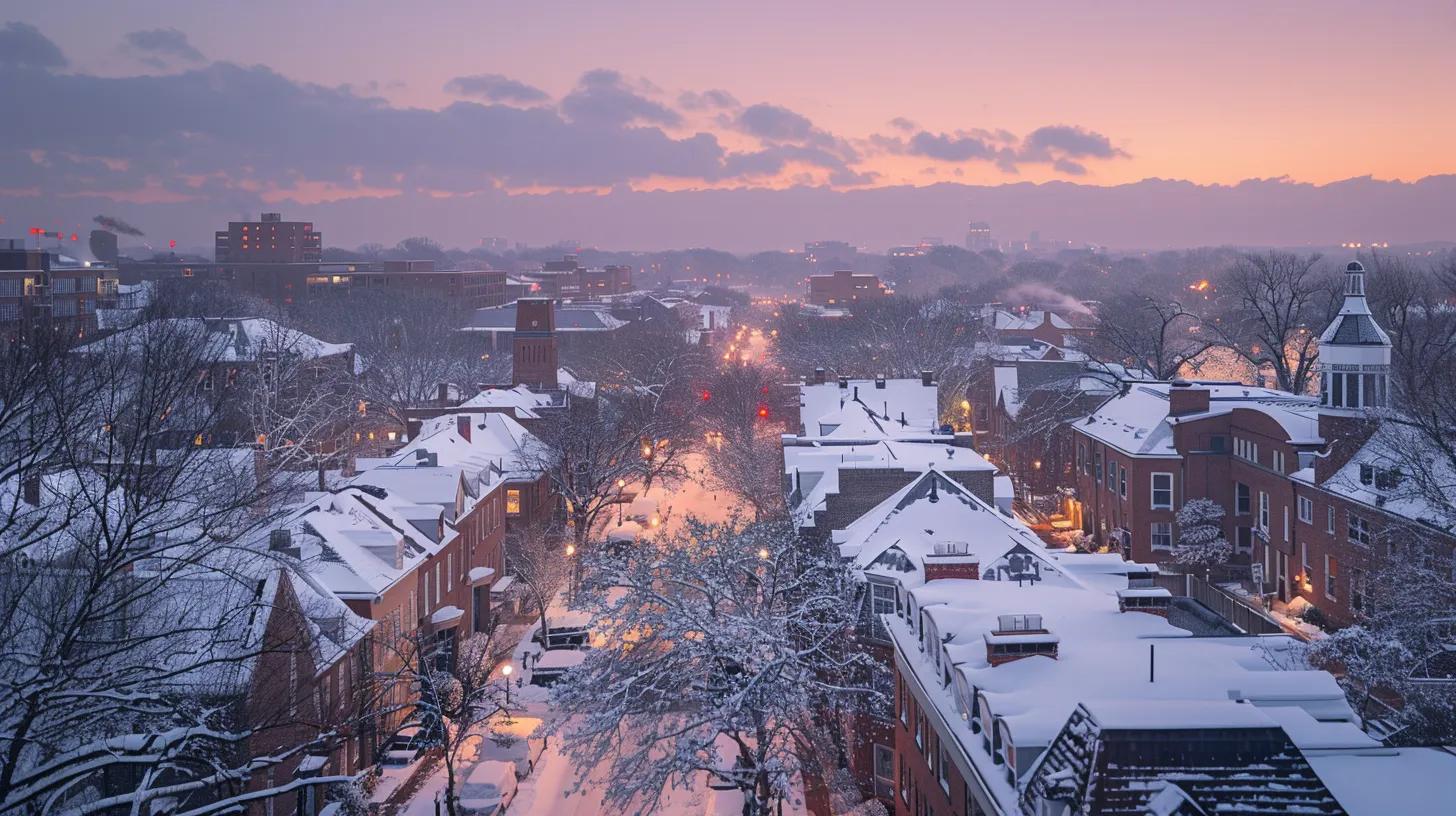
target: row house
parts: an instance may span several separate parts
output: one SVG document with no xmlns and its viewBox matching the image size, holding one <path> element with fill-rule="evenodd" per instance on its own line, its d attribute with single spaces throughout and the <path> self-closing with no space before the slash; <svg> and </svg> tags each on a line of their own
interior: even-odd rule
<svg viewBox="0 0 1456 816">
<path fill-rule="evenodd" d="M 890 806 L 895 786 L 893 712 L 889 704 L 894 650 L 882 615 L 896 613 L 905 591 L 941 579 L 1003 581 L 1027 584 L 1063 580 L 1064 568 L 1057 562 L 1059 558 L 1101 559 L 1121 570 L 1128 566 L 1116 558 L 1048 553 L 1030 528 L 945 473 L 930 468 L 844 527 L 832 532 L 832 545 L 861 583 L 859 622 L 851 638 L 850 648 L 873 656 L 879 668 L 870 681 L 883 692 L 885 704 L 864 706 L 843 712 L 839 723 L 853 776 L 863 787 Z"/>
<path fill-rule="evenodd" d="M 1299 650 L 1294 638 L 1191 637 L 1169 620 L 1166 591 L 1142 587 L 1138 576 L 1107 571 L 1106 555 L 1049 552 L 1040 556 L 1060 571 L 1040 582 L 988 580 L 986 574 L 937 577 L 907 589 L 879 617 L 894 650 L 893 803 L 897 816 L 996 814 L 1157 813 L 1197 814 L 1249 809 L 1268 814 L 1372 814 L 1384 812 L 1367 776 L 1363 787 L 1344 784 L 1350 776 L 1387 769 L 1413 786 L 1412 797 L 1441 796 L 1446 783 L 1421 769 L 1456 768 L 1456 757 L 1438 749 L 1386 749 L 1365 733 L 1334 677 L 1322 671 L 1276 669 L 1266 657 Z"/>
<path fill-rule="evenodd" d="M 1376 560 L 1389 554 L 1412 536 L 1436 542 L 1437 556 L 1456 564 L 1456 540 L 1444 519 L 1400 472 L 1402 451 L 1421 444 L 1398 424 L 1381 419 L 1396 408 L 1389 404 L 1390 341 L 1371 316 L 1365 300 L 1363 267 L 1353 262 L 1347 271 L 1345 305 L 1320 340 L 1321 395 L 1317 398 L 1225 382 L 1134 382 L 1087 417 L 1072 423 L 1080 527 L 1100 544 L 1139 560 L 1169 561 L 1176 541 L 1176 510 L 1191 498 L 1209 498 L 1225 509 L 1224 530 L 1236 563 L 1250 564 L 1253 580 L 1280 604 L 1302 599 L 1337 624 L 1355 621 L 1368 602 L 1365 578 Z"/>
</svg>

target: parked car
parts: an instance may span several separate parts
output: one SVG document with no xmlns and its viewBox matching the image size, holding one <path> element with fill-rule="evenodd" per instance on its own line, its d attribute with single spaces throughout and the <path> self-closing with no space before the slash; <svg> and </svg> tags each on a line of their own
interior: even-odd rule
<svg viewBox="0 0 1456 816">
<path fill-rule="evenodd" d="M 397 767 L 408 765 L 416 760 L 422 751 L 427 741 L 419 725 L 406 725 L 398 730 L 384 747 L 382 760 L 384 765 Z"/>
<path fill-rule="evenodd" d="M 585 655 L 581 650 L 570 648 L 549 649 L 541 654 L 532 667 L 531 685 L 549 687 L 555 684 L 570 669 L 580 665 L 585 660 Z"/>
<path fill-rule="evenodd" d="M 547 615 L 548 627 L 543 635 L 538 627 L 533 639 L 547 650 L 570 648 L 579 648 L 587 644 L 589 635 L 590 614 L 574 611 L 556 611 Z"/>
<path fill-rule="evenodd" d="M 466 816 L 498 816 L 505 813 L 517 792 L 517 779 L 515 769 L 511 763 L 501 761 L 487 760 L 477 764 L 469 771 L 459 789 L 459 805 Z"/>
<path fill-rule="evenodd" d="M 523 778 L 531 773 L 543 754 L 547 745 L 547 738 L 535 735 L 541 730 L 541 722 L 539 718 L 499 713 L 490 718 L 478 750 L 478 756 L 483 759 L 507 762 L 513 765 L 518 779 Z"/>
</svg>

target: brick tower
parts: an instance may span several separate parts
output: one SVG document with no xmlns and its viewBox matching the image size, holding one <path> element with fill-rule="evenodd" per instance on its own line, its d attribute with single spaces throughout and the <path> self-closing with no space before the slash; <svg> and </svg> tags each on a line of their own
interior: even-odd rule
<svg viewBox="0 0 1456 816">
<path fill-rule="evenodd" d="M 521 298 L 516 303 L 516 323 L 513 341 L 513 362 L 512 385 L 523 385 L 536 389 L 558 389 L 558 351 L 555 333 L 554 300 L 547 298 Z"/>
</svg>

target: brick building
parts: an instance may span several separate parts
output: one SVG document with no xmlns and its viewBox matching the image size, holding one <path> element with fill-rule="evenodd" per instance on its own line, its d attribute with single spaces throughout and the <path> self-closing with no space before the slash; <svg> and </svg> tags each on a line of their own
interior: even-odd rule
<svg viewBox="0 0 1456 816">
<path fill-rule="evenodd" d="M 873 301 L 889 296 L 893 292 L 874 274 L 840 270 L 829 274 L 811 275 L 809 279 L 809 302 L 815 306 L 847 308 L 856 303 Z"/>
<path fill-rule="evenodd" d="M 258 221 L 230 222 L 227 229 L 215 232 L 215 261 L 220 264 L 242 263 L 247 264 L 264 263 L 273 264 L 317 263 L 322 260 L 322 234 L 314 230 L 311 222 L 282 220 L 281 212 L 264 212 Z"/>
<path fill-rule="evenodd" d="M 1254 582 L 1278 604 L 1302 598 L 1337 623 L 1352 622 L 1367 602 L 1364 579 L 1375 558 L 1386 554 L 1386 546 L 1413 529 L 1449 550 L 1456 549 L 1456 536 L 1403 482 L 1399 471 L 1401 432 L 1397 424 L 1380 422 L 1380 412 L 1399 409 L 1389 405 L 1390 340 L 1372 318 L 1365 300 L 1363 267 L 1353 262 L 1347 271 L 1346 296 L 1340 313 L 1321 337 L 1319 372 L 1323 388 L 1318 399 L 1228 382 L 1133 382 L 1087 417 L 1068 426 L 1075 446 L 1077 511 L 1082 529 L 1104 544 L 1138 560 L 1170 561 L 1176 537 L 1176 512 L 1189 498 L 1210 498 L 1225 509 L 1225 537 L 1234 544 L 1233 562 L 1250 565 Z"/>
</svg>

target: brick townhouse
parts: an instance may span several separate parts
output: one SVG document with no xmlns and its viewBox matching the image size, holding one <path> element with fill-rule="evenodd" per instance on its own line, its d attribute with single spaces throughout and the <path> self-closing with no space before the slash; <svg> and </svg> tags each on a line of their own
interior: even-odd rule
<svg viewBox="0 0 1456 816">
<path fill-rule="evenodd" d="M 1410 534 L 1434 538 L 1447 551 L 1456 546 L 1450 530 L 1403 482 L 1398 465 L 1401 430 L 1394 423 L 1381 423 L 1380 414 L 1399 408 L 1389 405 L 1390 340 L 1371 317 L 1365 298 L 1363 267 L 1349 264 L 1344 306 L 1320 339 L 1321 396 L 1317 398 L 1226 382 L 1132 382 L 1091 414 L 1069 425 L 1075 447 L 1077 510 L 1082 529 L 1101 544 L 1138 560 L 1169 562 L 1176 537 L 1176 510 L 1191 498 L 1210 498 L 1225 509 L 1224 534 L 1234 545 L 1233 562 L 1254 565 L 1265 591 L 1280 603 L 1302 598 L 1338 624 L 1353 620 L 1367 602 L 1365 580 L 1373 559 Z"/>
</svg>

